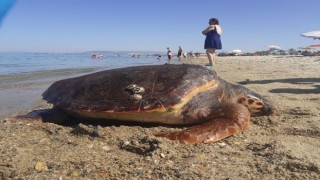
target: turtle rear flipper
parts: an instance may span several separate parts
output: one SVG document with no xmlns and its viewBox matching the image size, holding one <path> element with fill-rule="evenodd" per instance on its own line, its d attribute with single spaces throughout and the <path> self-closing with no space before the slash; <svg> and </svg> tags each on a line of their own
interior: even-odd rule
<svg viewBox="0 0 320 180">
<path fill-rule="evenodd" d="M 183 131 L 179 132 L 163 133 L 157 134 L 154 136 L 167 138 L 171 140 L 178 140 L 181 144 L 212 143 L 218 141 L 232 135 L 242 131 L 247 127 L 250 119 L 250 113 L 247 108 L 242 105 L 238 104 L 227 104 L 213 111 L 209 121 L 205 123 L 195 126 L 189 128 Z"/>
</svg>

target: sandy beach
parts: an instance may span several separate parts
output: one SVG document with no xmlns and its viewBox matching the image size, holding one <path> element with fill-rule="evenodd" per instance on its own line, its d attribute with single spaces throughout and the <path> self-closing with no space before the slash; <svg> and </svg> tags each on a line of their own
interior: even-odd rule
<svg viewBox="0 0 320 180">
<path fill-rule="evenodd" d="M 162 131 L 178 130 L 179 128 L 156 126 L 143 126 L 143 124 L 87 124 L 76 122 L 69 125 L 61 125 L 53 123 L 31 122 L 9 123 L 10 117 L 38 110 L 52 107 L 41 99 L 41 94 L 47 87 L 57 79 L 61 79 L 70 75 L 60 76 L 54 79 L 48 79 L 34 83 L 29 83 L 27 78 L 13 86 L 1 87 L 0 102 L 0 179 L 7 179 L 151 179 L 320 179 L 320 79 L 319 75 L 320 65 L 320 57 L 278 56 L 234 56 L 232 57 L 218 57 L 218 62 L 215 68 L 219 76 L 230 82 L 240 84 L 270 99 L 281 114 L 275 117 L 253 117 L 249 126 L 244 132 L 212 144 L 182 145 L 177 142 L 154 137 L 154 133 Z M 207 64 L 206 58 L 185 59 L 180 63 Z"/>
</svg>

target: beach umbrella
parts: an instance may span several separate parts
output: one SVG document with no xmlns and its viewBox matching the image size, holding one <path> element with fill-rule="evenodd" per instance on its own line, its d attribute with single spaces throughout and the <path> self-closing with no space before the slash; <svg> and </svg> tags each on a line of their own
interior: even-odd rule
<svg viewBox="0 0 320 180">
<path fill-rule="evenodd" d="M 282 48 L 278 46 L 274 45 L 268 45 L 267 47 L 271 50 L 281 50 Z"/>
<path fill-rule="evenodd" d="M 304 47 L 299 47 L 299 49 L 311 50 L 315 49 L 320 48 L 320 44 L 315 44 L 313 45 L 312 45 Z"/>
<path fill-rule="evenodd" d="M 3 19 L 9 10 L 15 2 L 15 0 L 1 0 L 0 3 L 0 25 L 2 20 Z"/>
<path fill-rule="evenodd" d="M 301 34 L 301 36 L 306 37 L 317 39 L 320 39 L 320 31 L 311 31 L 313 32 L 309 32 Z"/>
<path fill-rule="evenodd" d="M 298 49 L 308 50 L 313 51 L 314 51 L 318 48 L 320 48 L 320 47 L 308 46 L 304 47 L 299 47 Z"/>
<path fill-rule="evenodd" d="M 316 48 L 320 48 L 320 44 L 314 44 L 316 45 L 311 45 L 307 47 Z"/>
<path fill-rule="evenodd" d="M 238 49 L 235 49 L 231 51 L 234 53 L 242 53 L 242 51 Z"/>
<path fill-rule="evenodd" d="M 314 49 L 315 49 L 315 47 L 311 47 L 307 46 L 308 47 L 299 47 L 299 49 L 309 50 Z"/>
</svg>

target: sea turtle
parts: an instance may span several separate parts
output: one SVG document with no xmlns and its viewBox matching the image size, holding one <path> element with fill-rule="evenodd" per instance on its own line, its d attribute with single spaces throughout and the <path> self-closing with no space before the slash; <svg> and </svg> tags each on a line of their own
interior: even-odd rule
<svg viewBox="0 0 320 180">
<path fill-rule="evenodd" d="M 43 94 L 44 99 L 55 106 L 60 108 L 68 114 L 77 117 L 95 119 L 95 118 L 104 119 L 145 122 L 172 125 L 194 125 L 187 129 L 180 132 L 157 133 L 156 136 L 168 138 L 172 140 L 177 140 L 181 143 L 189 144 L 204 143 L 211 143 L 222 139 L 244 130 L 248 125 L 250 116 L 269 115 L 275 110 L 270 101 L 258 94 L 253 92 L 242 86 L 229 83 L 218 76 L 215 71 L 209 69 L 199 65 L 182 64 L 178 65 L 168 64 L 163 65 L 154 65 L 122 68 L 108 70 L 73 78 L 58 81 L 52 84 Z"/>
</svg>

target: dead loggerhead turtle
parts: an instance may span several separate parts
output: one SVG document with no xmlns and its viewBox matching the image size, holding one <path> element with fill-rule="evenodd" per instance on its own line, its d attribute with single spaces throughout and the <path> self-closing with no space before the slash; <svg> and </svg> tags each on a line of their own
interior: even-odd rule
<svg viewBox="0 0 320 180">
<path fill-rule="evenodd" d="M 180 132 L 173 132 L 156 134 L 156 136 L 168 138 L 172 140 L 177 140 L 181 143 L 189 144 L 204 143 L 211 143 L 222 139 L 244 130 L 248 125 L 250 118 L 250 113 L 252 116 L 263 115 L 270 115 L 275 109 L 268 100 L 257 94 L 242 86 L 229 83 L 217 76 L 215 72 L 199 65 L 177 65 L 167 64 L 162 65 L 131 67 L 104 71 L 69 79 L 58 81 L 51 85 L 43 94 L 43 98 L 54 105 L 62 109 L 67 113 L 77 117 L 106 119 L 180 125 L 196 125 Z"/>
</svg>

